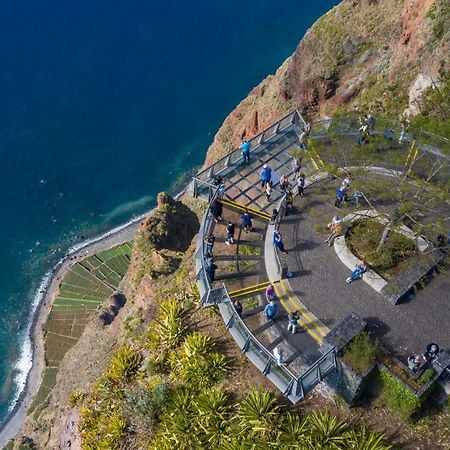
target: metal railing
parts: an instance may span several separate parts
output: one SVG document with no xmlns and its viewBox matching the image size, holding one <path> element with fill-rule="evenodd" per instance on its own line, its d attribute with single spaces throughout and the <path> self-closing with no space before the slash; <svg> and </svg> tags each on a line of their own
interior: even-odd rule
<svg viewBox="0 0 450 450">
<path fill-rule="evenodd" d="M 304 121 L 298 111 L 294 110 L 271 125 L 249 140 L 251 151 L 253 155 L 261 149 L 276 136 L 290 128 L 295 124 L 299 124 L 303 125 Z M 242 156 L 240 148 L 234 148 L 224 156 L 203 170 L 199 172 L 193 177 L 194 181 L 200 182 L 204 182 L 218 174 L 223 170 L 242 160 Z"/>
<path fill-rule="evenodd" d="M 212 191 L 209 202 L 200 227 L 195 257 L 197 281 L 202 305 L 206 307 L 216 305 L 218 306 L 227 328 L 243 352 L 262 373 L 294 404 L 303 399 L 310 390 L 336 367 L 336 352 L 334 348 L 325 354 L 302 374 L 298 375 L 293 374 L 286 366 L 278 365 L 275 356 L 255 337 L 235 310 L 225 285 L 213 288 L 206 271 L 205 262 L 206 249 L 205 240 L 211 230 L 213 217 L 210 212 L 210 207 L 217 197 L 218 192 L 217 187 L 210 185 Z M 284 214 L 284 204 L 282 200 L 280 204 L 279 219 Z"/>
<path fill-rule="evenodd" d="M 278 365 L 276 358 L 253 334 L 236 311 L 228 294 L 227 288 L 223 285 L 221 287 L 215 288 L 213 296 L 216 300 L 227 328 L 239 346 L 242 351 L 263 374 L 274 383 L 281 392 L 294 404 L 303 399 L 308 392 L 312 389 L 328 375 L 332 371 L 336 368 L 336 351 L 334 347 L 316 361 L 304 372 L 298 375 L 294 374 L 285 365 Z"/>
</svg>

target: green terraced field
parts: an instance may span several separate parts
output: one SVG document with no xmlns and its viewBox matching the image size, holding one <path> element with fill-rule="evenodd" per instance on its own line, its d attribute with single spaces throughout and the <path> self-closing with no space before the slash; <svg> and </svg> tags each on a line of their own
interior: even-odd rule
<svg viewBox="0 0 450 450">
<path fill-rule="evenodd" d="M 132 248 L 131 243 L 126 243 L 85 259 L 74 264 L 61 281 L 59 289 L 59 294 L 55 299 L 50 313 L 43 327 L 45 334 L 45 358 L 47 366 L 44 371 L 43 380 L 35 399 L 30 406 L 30 411 L 38 416 L 49 400 L 49 395 L 56 383 L 56 378 L 59 364 L 67 352 L 78 340 L 91 316 L 118 287 L 127 270 L 131 256 Z"/>
</svg>

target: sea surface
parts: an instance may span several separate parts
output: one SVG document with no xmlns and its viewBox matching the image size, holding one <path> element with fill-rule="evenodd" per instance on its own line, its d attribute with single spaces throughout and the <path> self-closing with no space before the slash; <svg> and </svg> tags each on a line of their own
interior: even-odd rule
<svg viewBox="0 0 450 450">
<path fill-rule="evenodd" d="M 25 2 L 2 0 L 0 4 L 0 405 L 0 421 L 5 418 L 23 385 L 31 361 L 23 344 L 42 278 L 70 247 L 112 228 L 152 208 L 157 192 L 164 189 L 177 190 L 186 176 L 202 163 L 206 151 L 222 121 L 235 106 L 258 82 L 271 73 L 290 55 L 309 26 L 339 0 L 192 0 L 188 1 L 124 0 L 29 0 Z"/>
</svg>

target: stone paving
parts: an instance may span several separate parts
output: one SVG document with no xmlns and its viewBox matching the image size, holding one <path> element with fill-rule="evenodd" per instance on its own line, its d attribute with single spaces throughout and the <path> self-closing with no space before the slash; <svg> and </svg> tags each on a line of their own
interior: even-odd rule
<svg viewBox="0 0 450 450">
<path fill-rule="evenodd" d="M 450 285 L 448 274 L 441 274 L 409 301 L 394 306 L 378 294 L 364 282 L 357 281 L 349 285 L 344 281 L 350 272 L 338 259 L 333 248 L 324 244 L 324 235 L 315 231 L 317 221 L 308 215 L 309 208 L 306 213 L 297 212 L 287 217 L 282 222 L 281 228 L 288 251 L 288 269 L 294 273 L 290 281 L 295 293 L 307 307 L 331 328 L 352 312 L 357 314 L 367 321 L 368 327 L 379 339 L 381 344 L 393 353 L 405 358 L 411 354 L 422 352 L 428 343 L 436 342 L 446 351 L 450 345 L 450 298 L 448 289 Z M 319 199 L 315 199 L 313 208 L 319 209 L 325 225 L 337 211 L 332 205 Z M 313 200 L 318 186 L 313 186 L 306 192 Z M 296 199 L 296 209 L 301 212 L 303 199 Z"/>
</svg>

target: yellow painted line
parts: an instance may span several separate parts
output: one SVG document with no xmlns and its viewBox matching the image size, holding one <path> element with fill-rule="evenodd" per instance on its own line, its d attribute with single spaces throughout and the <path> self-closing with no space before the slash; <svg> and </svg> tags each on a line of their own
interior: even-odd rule
<svg viewBox="0 0 450 450">
<path fill-rule="evenodd" d="M 290 295 L 289 291 L 281 279 L 280 283 L 284 291 L 293 305 L 295 306 L 298 312 L 302 315 L 305 320 L 305 325 L 308 330 L 313 337 L 320 343 L 323 341 L 323 337 L 328 333 L 328 329 L 324 326 L 317 323 L 315 318 L 305 309 Z"/>
<path fill-rule="evenodd" d="M 322 343 L 322 337 L 308 321 L 305 315 L 305 310 L 304 310 L 293 303 L 287 292 L 283 289 L 285 293 L 281 294 L 279 288 L 278 290 L 277 285 L 274 285 L 277 296 L 280 300 L 284 308 L 290 313 L 296 311 L 298 311 L 301 315 L 299 319 L 299 323 L 301 327 L 305 329 L 317 342 Z M 286 301 L 285 296 L 289 299 Z"/>
<path fill-rule="evenodd" d="M 308 143 L 310 147 L 313 151 L 314 152 L 314 156 L 317 157 L 318 160 L 322 166 L 323 168 L 324 164 L 324 163 L 319 154 L 315 148 L 313 144 L 313 140 L 309 138 Z"/>
<path fill-rule="evenodd" d="M 261 283 L 243 288 L 229 292 L 229 296 L 231 297 L 245 294 L 255 292 L 264 289 L 271 283 L 268 281 Z"/>
<path fill-rule="evenodd" d="M 415 152 L 413 157 L 409 168 L 407 174 L 407 176 L 409 176 L 412 170 L 412 168 L 417 158 L 419 150 L 419 147 Z"/>
<path fill-rule="evenodd" d="M 268 220 L 271 218 L 271 215 L 265 212 L 261 211 L 255 209 L 241 204 L 237 202 L 230 200 L 224 199 L 223 198 L 222 203 L 240 209 L 248 211 L 248 212 Z"/>
<path fill-rule="evenodd" d="M 311 154 L 309 156 L 311 161 L 313 164 L 316 170 L 319 170 L 319 167 Z"/>
<path fill-rule="evenodd" d="M 405 167 L 407 166 L 410 159 L 412 155 L 413 150 L 415 146 L 415 142 L 417 141 L 413 140 L 412 144 L 408 153 L 407 158 L 405 163 Z"/>
</svg>

